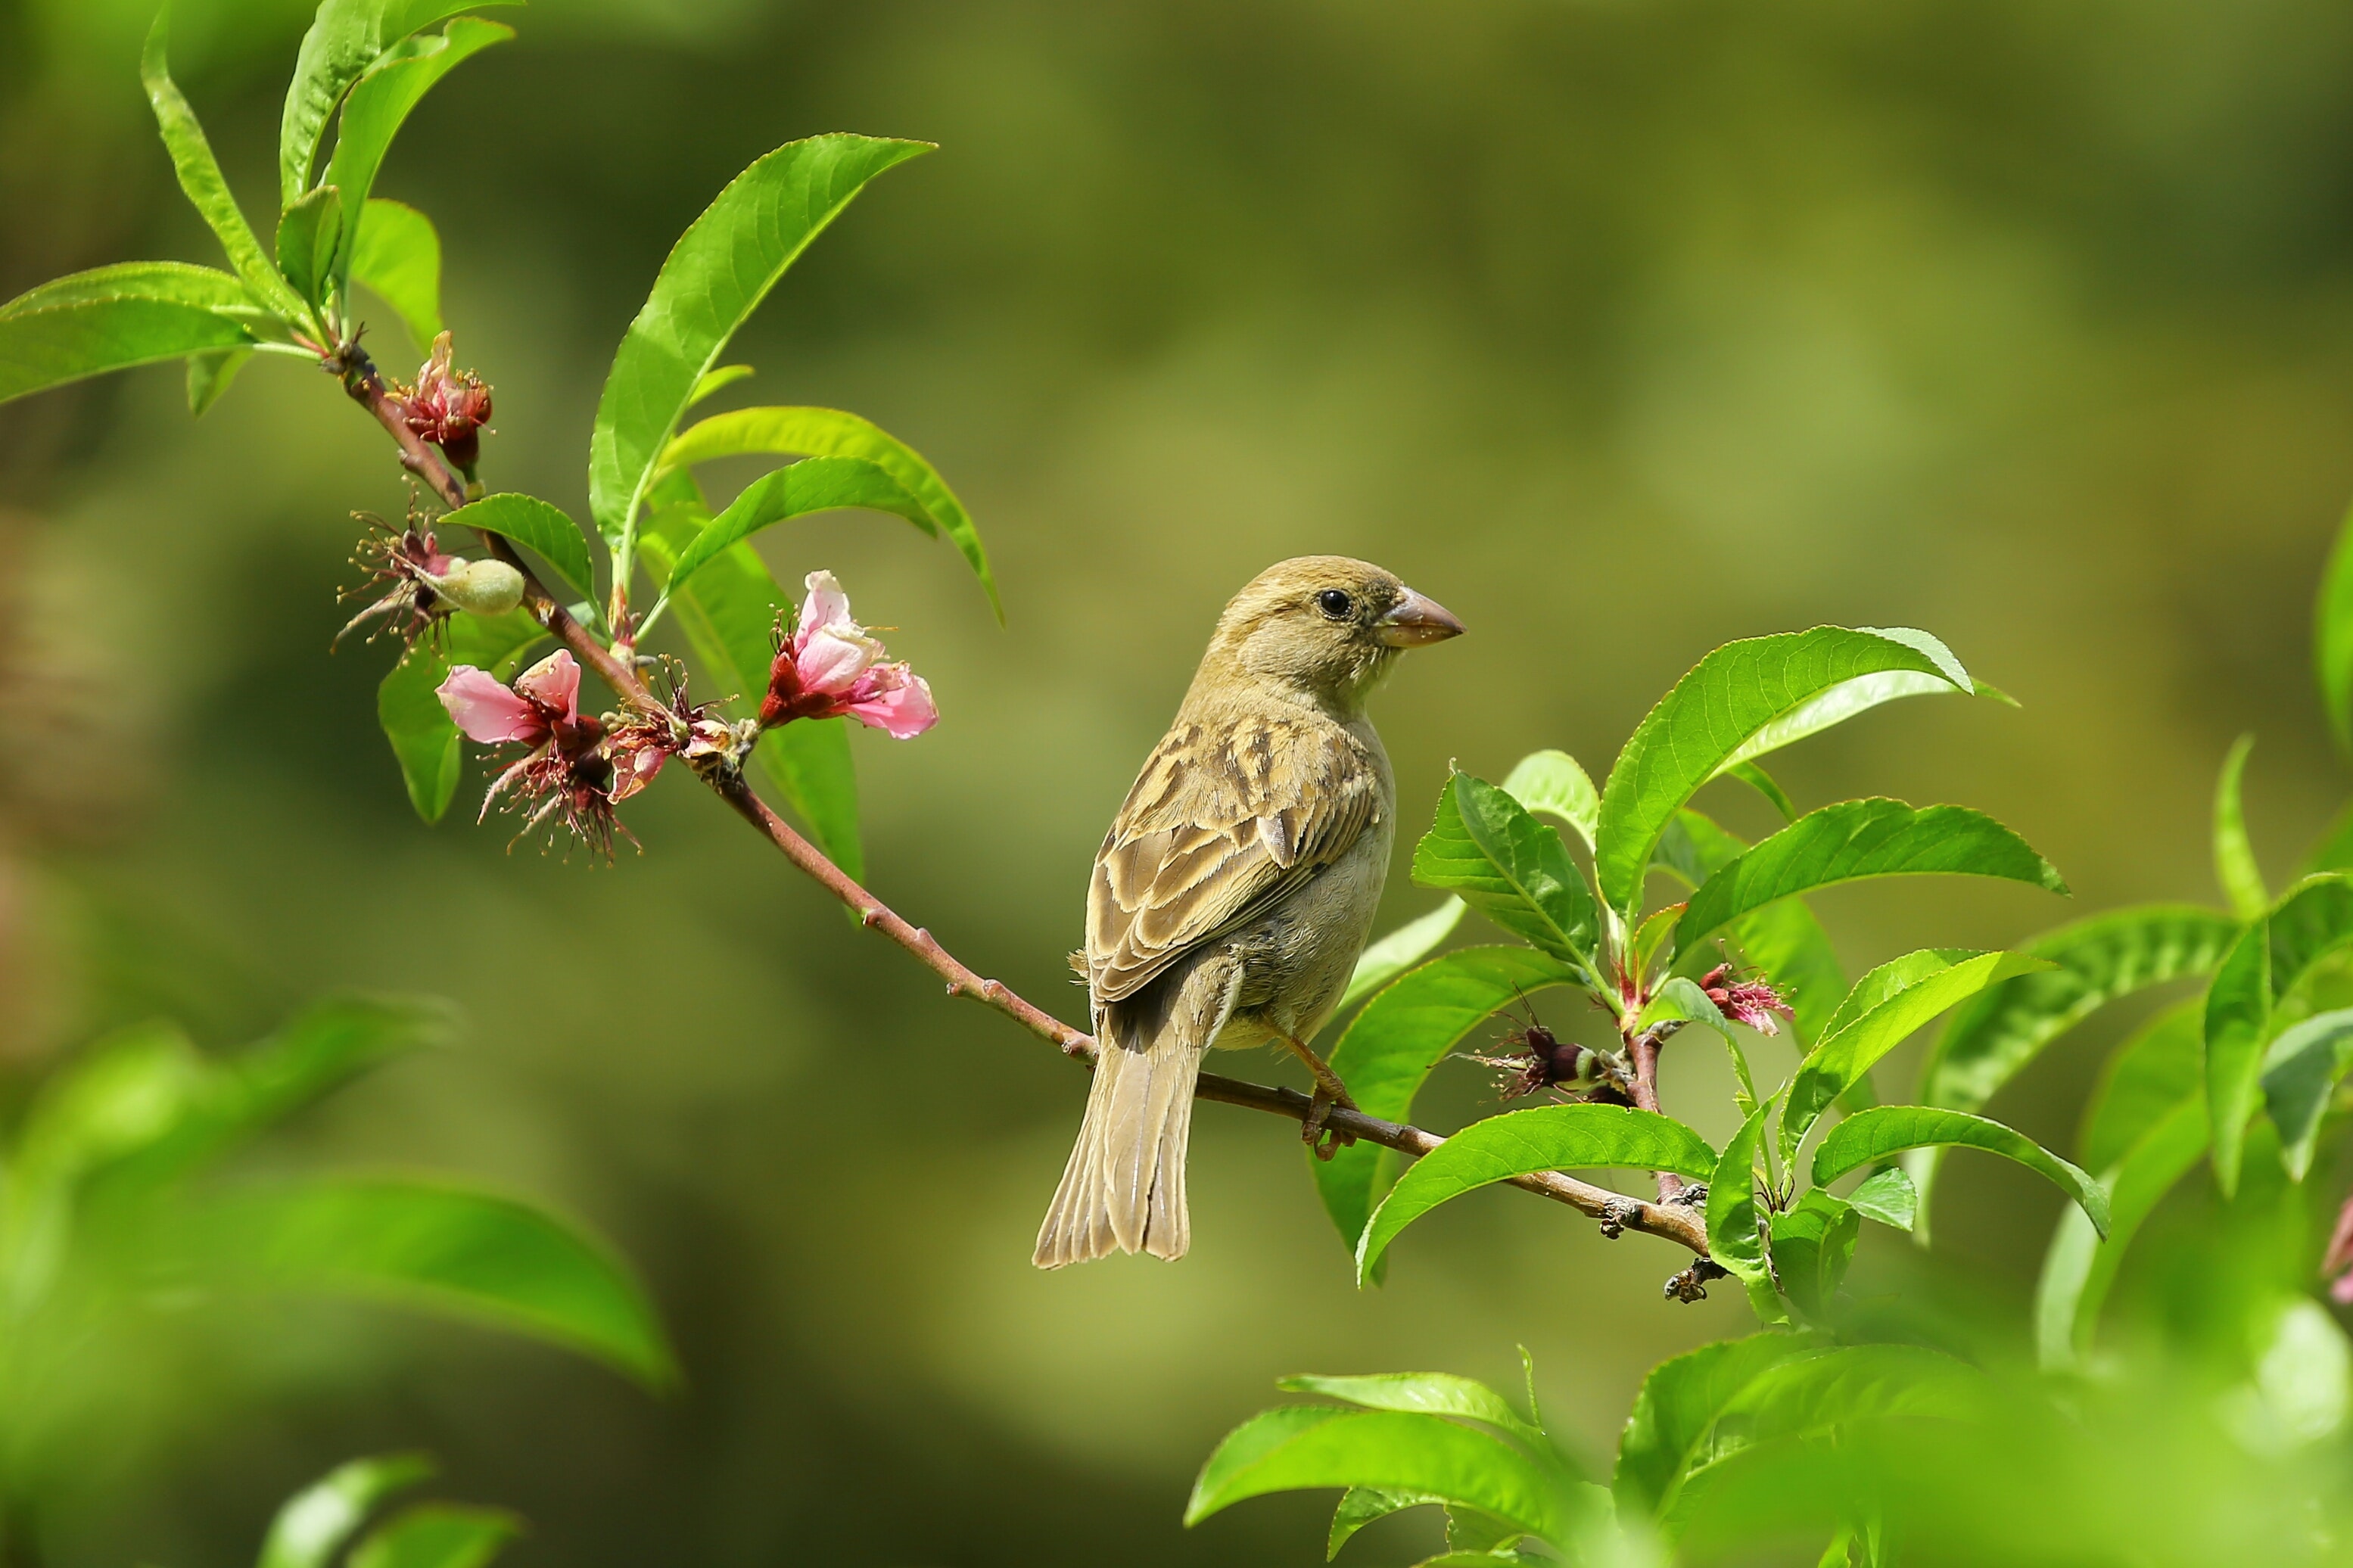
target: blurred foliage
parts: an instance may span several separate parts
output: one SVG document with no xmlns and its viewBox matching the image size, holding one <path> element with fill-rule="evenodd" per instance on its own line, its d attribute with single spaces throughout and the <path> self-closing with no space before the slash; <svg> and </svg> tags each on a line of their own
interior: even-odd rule
<svg viewBox="0 0 2353 1568">
<path fill-rule="evenodd" d="M 2262 735 L 2245 813 L 2263 864 L 2285 867 L 2343 792 L 2300 679 L 2308 592 L 2348 480 L 2353 24 L 2336 7 L 1931 5 L 1759 12 L 1726 5 L 800 6 L 587 0 L 512 13 L 522 33 L 437 88 L 375 188 L 433 211 L 448 253 L 443 313 L 499 391 L 493 473 L 586 516 L 579 448 L 609 353 L 675 235 L 732 173 L 787 137 L 845 128 L 941 142 L 945 151 L 877 187 L 737 341 L 760 403 L 860 407 L 927 454 L 988 532 L 1007 629 L 904 529 L 794 523 L 760 542 L 779 577 L 840 570 L 935 685 L 946 720 L 920 749 L 859 748 L 874 883 L 962 955 L 1041 1000 L 1059 994 L 1089 854 L 1231 589 L 1277 555 L 1333 548 L 1380 560 L 1453 606 L 1474 634 L 1396 683 L 1378 711 L 1409 800 L 1433 796 L 1451 756 L 1489 777 L 1539 743 L 1600 757 L 1671 677 L 1726 637 L 1819 622 L 1933 625 L 2025 711 L 1874 715 L 1776 769 L 1801 801 L 1852 785 L 1980 805 L 2063 866 L 2085 910 L 2211 896 L 2199 823 L 2231 737 Z M 1252 1120 L 1204 1118 L 1194 1195 L 1207 1244 L 1184 1264 L 1033 1278 L 1025 1246 L 1082 1089 L 1069 1068 L 866 942 L 697 802 L 649 800 L 646 854 L 609 873 L 497 855 L 492 835 L 417 826 L 373 721 L 374 664 L 324 655 L 354 506 L 398 516 L 401 489 L 377 439 L 299 367 L 255 364 L 193 426 L 176 372 L 153 371 L 0 413 L 10 771 L 0 776 L 0 1025 L 20 1064 L 161 1011 L 212 1046 L 251 1037 L 304 994 L 356 984 L 451 993 L 480 1020 L 470 1049 L 375 1079 L 294 1133 L 297 1147 L 452 1165 L 565 1197 L 642 1259 L 678 1334 L 687 1392 L 667 1405 L 565 1362 L 487 1353 L 463 1335 L 254 1312 L 247 1350 L 152 1392 L 206 1418 L 55 1524 L 58 1563 L 242 1561 L 256 1522 L 328 1454 L 427 1443 L 463 1485 L 540 1521 L 514 1559 L 940 1562 L 1297 1561 L 1321 1510 L 1269 1502 L 1180 1532 L 1184 1474 L 1271 1376 L 1304 1365 L 1451 1365 L 1511 1381 L 1498 1347 L 1530 1343 L 1553 1431 L 1599 1454 L 1651 1363 L 1738 1328 L 1737 1303 L 1653 1306 L 1658 1258 L 1501 1197 L 1406 1238 L 1397 1284 L 1356 1296 L 1282 1141 Z M 0 7 L 0 203 L 1 294 L 124 255 L 206 255 L 151 139 L 133 77 L 145 5 L 21 0 Z M 1965 1154 L 1936 1194 L 1936 1251 L 1867 1239 L 1852 1288 L 2021 1328 L 2055 1195 Z M 182 7 L 174 59 L 237 189 L 260 211 L 299 3 Z M 2228 1233 L 2193 1186 L 2153 1216 L 2114 1310 L 2228 1391 L 2248 1355 L 2168 1315 L 2164 1280 L 2211 1289 Z M 1859 965 L 1934 941 L 2000 946 L 2044 922 L 2032 892 L 1986 884 L 1923 902 L 1861 888 L 1823 897 L 1822 918 Z M 2175 982 L 2034 1063 L 1992 1109 L 2061 1146 L 2104 1048 Z M 1481 1074 L 1439 1074 L 1421 1103 L 1440 1126 L 1480 1109 Z M 1722 1103 L 1724 1068 L 1670 1058 L 1669 1098 Z M 1753 837 L 1770 810 L 1723 784 L 1703 805 Z M 625 964 L 580 951 L 568 931 L 636 930 Z M 1390 921 L 1430 907 L 1397 870 Z M 1620 585 L 1671 565 L 1675 593 Z"/>
</svg>

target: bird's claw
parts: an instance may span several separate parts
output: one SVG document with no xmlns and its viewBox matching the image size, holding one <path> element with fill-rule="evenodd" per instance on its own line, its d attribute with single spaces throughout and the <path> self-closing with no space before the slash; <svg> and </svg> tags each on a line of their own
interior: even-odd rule
<svg viewBox="0 0 2353 1568">
<path fill-rule="evenodd" d="M 1302 1123 L 1302 1140 L 1313 1149 L 1317 1159 L 1327 1162 L 1334 1158 L 1340 1148 L 1353 1145 L 1356 1141 L 1354 1133 L 1326 1125 L 1330 1112 L 1335 1104 L 1352 1110 L 1356 1109 L 1352 1100 L 1344 1093 L 1335 1096 L 1319 1085 L 1312 1094 L 1309 1110 Z"/>
</svg>

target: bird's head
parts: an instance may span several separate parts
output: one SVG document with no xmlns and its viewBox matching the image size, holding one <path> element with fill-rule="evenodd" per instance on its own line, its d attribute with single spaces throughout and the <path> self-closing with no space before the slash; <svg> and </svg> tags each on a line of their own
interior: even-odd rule
<svg viewBox="0 0 2353 1568">
<path fill-rule="evenodd" d="M 1267 569 L 1240 592 L 1223 611 L 1202 670 L 1205 675 L 1239 676 L 1293 689 L 1304 697 L 1345 711 L 1355 710 L 1398 651 L 1460 636 L 1463 625 L 1445 609 L 1378 566 L 1347 557 L 1323 555 L 1288 559 Z"/>
</svg>

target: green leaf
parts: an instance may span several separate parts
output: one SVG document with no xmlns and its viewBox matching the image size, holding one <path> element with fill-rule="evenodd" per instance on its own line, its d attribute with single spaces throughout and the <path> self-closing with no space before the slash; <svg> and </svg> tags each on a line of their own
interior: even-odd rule
<svg viewBox="0 0 2353 1568">
<path fill-rule="evenodd" d="M 874 175 L 931 149 L 926 143 L 828 134 L 786 144 L 754 163 L 690 226 L 670 254 L 645 305 L 624 336 L 605 385 L 591 436 L 590 488 L 592 514 L 608 540 L 619 541 L 629 529 L 656 465 L 694 391 L 733 334 L 804 249 Z"/>
<path fill-rule="evenodd" d="M 1647 1375 L 1621 1433 L 1613 1485 L 1621 1510 L 1652 1518 L 1666 1505 L 1683 1474 L 1710 1461 L 1715 1456 L 1705 1442 L 1724 1407 L 1765 1370 L 1787 1360 L 1814 1352 L 1815 1342 L 1798 1335 L 1768 1331 L 1710 1344 L 1657 1364 Z"/>
<path fill-rule="evenodd" d="M 1772 835 L 1707 878 L 1692 897 L 1675 931 L 1676 947 L 1683 950 L 1743 914 L 1817 888 L 1874 877 L 1933 873 L 1977 875 L 2021 881 L 2063 895 L 2068 890 L 2056 870 L 2015 833 L 1985 815 L 1960 806 L 1936 805 L 1915 809 L 1895 799 L 1872 798 L 1841 802 L 1816 810 Z"/>
<path fill-rule="evenodd" d="M 1284 1490 L 1364 1487 L 1430 1495 L 1487 1513 L 1542 1540 L 1557 1543 L 1568 1536 L 1573 1520 L 1569 1495 L 1556 1477 L 1503 1439 L 1440 1417 L 1390 1411 L 1356 1412 L 1295 1405 L 1262 1413 L 1229 1435 L 1204 1467 L 1184 1514 L 1188 1526 L 1247 1498 Z"/>
<path fill-rule="evenodd" d="M 1971 1110 L 1980 1108 L 2052 1040 L 2111 1001 L 2167 982 L 2209 973 L 2238 934 L 2238 922 L 2218 912 L 2191 906 L 2153 905 L 2112 911 L 2064 926 L 2021 944 L 2018 951 L 2050 962 L 2054 968 L 2021 974 L 1988 988 L 1958 1010 L 1925 1062 L 1920 1095 L 1925 1103 Z"/>
<path fill-rule="evenodd" d="M 501 536 L 538 553 L 553 566 L 565 584 L 584 596 L 593 594 L 595 578 L 587 540 L 578 525 L 561 509 L 543 500 L 518 491 L 489 495 L 445 514 L 438 526 L 461 526 Z"/>
<path fill-rule="evenodd" d="M 1790 797 L 1765 770 L 1751 762 L 1740 762 L 1725 769 L 1725 776 L 1735 778 L 1746 784 L 1771 804 L 1786 823 L 1795 823 L 1800 815 Z"/>
<path fill-rule="evenodd" d="M 1894 698 L 1941 690 L 1972 691 L 1968 677 L 1936 640 L 1917 632 L 1821 627 L 1727 644 L 1704 658 L 1645 718 L 1620 752 L 1603 793 L 1595 854 L 1598 879 L 1606 900 L 1630 916 L 1639 905 L 1651 850 L 1675 813 L 1702 784 L 1727 769 Z"/>
<path fill-rule="evenodd" d="M 323 306 L 340 275 L 345 233 L 343 199 L 340 189 L 329 184 L 311 191 L 281 216 L 276 236 L 277 265 L 297 294 L 315 309 Z"/>
<path fill-rule="evenodd" d="M 2314 640 L 2316 674 L 2327 718 L 2341 749 L 2353 755 L 2353 511 L 2348 511 L 2330 554 L 2316 600 Z"/>
<path fill-rule="evenodd" d="M 347 211 L 357 211 L 368 198 L 383 161 L 406 118 L 430 88 L 458 64 L 486 47 L 513 37 L 512 27 L 462 16 L 450 21 L 442 35 L 410 37 L 385 50 L 354 83 L 343 101 L 336 143 L 322 187 L 341 189 Z M 348 254 L 333 280 L 338 293 L 353 267 Z"/>
<path fill-rule="evenodd" d="M 415 1506 L 371 1533 L 349 1554 L 348 1568 L 481 1568 L 495 1559 L 507 1543 L 522 1533 L 520 1519 L 505 1510 L 454 1504 L 429 1503 Z"/>
<path fill-rule="evenodd" d="M 2079 1162 L 2090 1170 L 2105 1171 L 2126 1157 L 2133 1144 L 2183 1101 L 2203 1092 L 2203 997 L 2193 997 L 2164 1009 L 2148 1018 L 2110 1053 L 2087 1102 L 2079 1143 Z"/>
<path fill-rule="evenodd" d="M 1402 1373 L 1358 1375 L 1293 1374 L 1279 1381 L 1278 1386 L 1288 1392 L 1323 1396 L 1369 1408 L 1451 1416 L 1494 1426 L 1534 1448 L 1542 1458 L 1559 1459 L 1544 1432 L 1514 1410 L 1504 1396 L 1482 1382 L 1454 1374 L 1436 1373 Z"/>
<path fill-rule="evenodd" d="M 2213 812 L 2213 855 L 2218 882 L 2237 914 L 2243 920 L 2254 920 L 2268 910 L 2271 900 L 2247 835 L 2242 803 L 2242 773 L 2255 737 L 2247 733 L 2240 737 L 2228 754 L 2218 779 Z"/>
<path fill-rule="evenodd" d="M 1443 1505 L 1444 1500 L 1434 1495 L 1354 1486 L 1344 1495 L 1335 1510 L 1327 1537 L 1327 1562 L 1335 1558 L 1342 1546 L 1359 1530 L 1380 1518 L 1417 1506 Z"/>
<path fill-rule="evenodd" d="M 716 367 L 701 376 L 688 400 L 689 408 L 696 406 L 725 387 L 756 374 L 754 366 L 747 363 L 736 363 Z"/>
<path fill-rule="evenodd" d="M 385 1499 L 433 1475 L 435 1468 L 429 1458 L 416 1454 L 394 1454 L 351 1460 L 287 1500 L 275 1515 L 258 1560 L 258 1568 L 327 1568 L 343 1544 Z"/>
<path fill-rule="evenodd" d="M 280 147 L 280 205 L 291 206 L 311 184 L 311 174 L 328 120 L 351 89 L 384 55 L 411 35 L 465 11 L 521 3 L 517 0 L 470 0 L 455 5 L 447 0 L 324 0 L 300 47 L 281 122 Z"/>
<path fill-rule="evenodd" d="M 21 1210 L 64 1193 L 92 1172 L 154 1145 L 179 1128 L 201 1106 L 209 1089 L 208 1068 L 178 1026 L 156 1022 L 130 1026 L 97 1041 L 41 1085 L 19 1125 L 6 1199 L 13 1222 Z"/>
<path fill-rule="evenodd" d="M 2322 959 L 2353 942 L 2353 879 L 2342 875 L 2307 877 L 2284 894 L 2268 916 L 2274 1000 L 2286 997 Z"/>
<path fill-rule="evenodd" d="M 777 605 L 785 597 L 762 558 L 747 544 L 738 544 L 712 556 L 696 578 L 670 597 L 697 658 L 738 717 L 750 716 L 765 692 L 773 649 L 769 635 Z M 854 880 L 864 878 L 855 775 L 845 719 L 797 721 L 765 731 L 754 752 L 756 763 L 822 851 Z M 664 481 L 664 489 L 677 491 L 646 521 L 639 541 L 657 583 L 670 582 L 670 565 L 709 521 L 691 477 L 681 475 Z"/>
<path fill-rule="evenodd" d="M 1826 1136 L 1815 1153 L 1812 1173 L 1817 1187 L 1902 1150 L 1932 1144 L 1977 1148 L 2013 1161 L 2048 1178 L 2080 1205 L 2096 1230 L 2105 1235 L 2110 1221 L 2107 1194 L 2089 1174 L 2004 1125 L 1963 1112 L 1920 1106 L 1887 1106 L 1862 1111 L 1842 1121 Z"/>
<path fill-rule="evenodd" d="M 238 313 L 255 314 L 251 297 L 234 277 L 214 269 L 174 263 L 130 263 L 79 273 L 37 288 L 0 307 L 0 402 L 106 373 L 185 356 L 203 355 L 216 363 L 259 344 Z"/>
<path fill-rule="evenodd" d="M 190 1172 L 295 1113 L 342 1085 L 390 1059 L 447 1042 L 457 1021 L 450 1005 L 430 997 L 344 996 L 317 1001 L 258 1044 L 203 1072 L 195 1094 L 166 1131 L 125 1163 L 121 1176 L 152 1184 Z"/>
<path fill-rule="evenodd" d="M 1757 1201 L 1757 1163 L 1764 1126 L 1775 1102 L 1769 1100 L 1748 1115 L 1709 1174 L 1705 1217 L 1710 1257 L 1749 1287 L 1752 1300 L 1770 1291 L 1760 1208 Z"/>
<path fill-rule="evenodd" d="M 257 311 L 253 298 L 237 278 L 218 269 L 186 263 L 164 261 L 118 263 L 61 277 L 38 286 L 0 305 L 0 320 L 79 305 L 129 300 L 185 306 L 227 315 L 232 319 Z"/>
<path fill-rule="evenodd" d="M 272 265 L 228 189 L 200 123 L 168 73 L 167 52 L 169 5 L 159 11 L 144 42 L 141 68 L 142 79 L 183 191 L 219 239 L 233 270 L 260 304 L 290 323 L 307 321 L 307 308 Z"/>
<path fill-rule="evenodd" d="M 2218 1184 L 2226 1198 L 2234 1193 L 2242 1155 L 2245 1123 L 2255 1109 L 2264 1043 L 2269 1034 L 2273 1001 L 2272 947 L 2267 921 L 2258 921 L 2245 927 L 2221 963 L 2208 994 L 2203 1027 L 2206 1054 L 2205 1089 L 2210 1117 L 2212 1157 Z"/>
<path fill-rule="evenodd" d="M 1801 898 L 1791 898 L 1752 911 L 1734 921 L 1729 934 L 1741 957 L 1778 987 L 1792 1006 L 1797 1035 L 1801 1045 L 1814 1043 L 1848 987 L 1843 969 L 1827 933 Z M 1662 867 L 1696 889 L 1750 847 L 1702 814 L 1684 807 L 1662 835 L 1653 867 Z M 1695 945 L 1679 951 L 1678 963 L 1696 970 L 1709 965 L 1704 948 Z"/>
<path fill-rule="evenodd" d="M 1552 986 L 1577 984 L 1574 971 L 1531 949 L 1497 945 L 1456 950 L 1411 971 L 1380 992 L 1353 1018 L 1327 1059 L 1365 1113 L 1390 1121 L 1409 1121 L 1415 1098 L 1432 1069 L 1474 1028 L 1514 1002 Z M 1388 1191 L 1398 1162 L 1395 1152 L 1361 1141 L 1338 1150 L 1331 1161 L 1310 1161 L 1321 1200 L 1353 1256 L 1379 1196 Z"/>
<path fill-rule="evenodd" d="M 1578 1103 L 1541 1106 L 1483 1119 L 1451 1137 L 1408 1169 L 1375 1211 L 1357 1249 L 1359 1282 L 1398 1233 L 1432 1209 L 1478 1187 L 1538 1172 L 1594 1168 L 1670 1171 L 1699 1180 L 1711 1176 L 1719 1163 L 1715 1152 L 1691 1129 L 1665 1116 L 1619 1106 Z"/>
<path fill-rule="evenodd" d="M 1446 1510 L 1448 1552 L 1436 1559 L 1427 1559 L 1416 1568 L 1442 1565 L 1446 1568 L 1497 1568 L 1498 1558 L 1525 1563 L 1529 1559 L 1511 1549 L 1528 1536 L 1524 1530 L 1475 1510 L 1451 1504 Z"/>
<path fill-rule="evenodd" d="M 860 458 L 811 458 L 773 472 L 751 484 L 680 552 L 668 577 L 672 590 L 692 578 L 707 562 L 755 531 L 777 522 L 829 510 L 864 508 L 903 516 L 929 532 L 934 530 L 924 507 L 881 468 Z"/>
<path fill-rule="evenodd" d="M 1505 778 L 1502 787 L 1531 813 L 1551 814 L 1575 829 L 1590 852 L 1597 837 L 1599 795 L 1582 766 L 1570 754 L 1556 750 L 1540 750 L 1523 758 Z"/>
<path fill-rule="evenodd" d="M 1890 1166 L 1873 1173 L 1849 1194 L 1847 1200 L 1857 1213 L 1896 1229 L 1909 1232 L 1915 1226 L 1918 1205 L 1918 1194 L 1908 1174 L 1899 1166 Z"/>
<path fill-rule="evenodd" d="M 394 1178 L 339 1177 L 216 1199 L 195 1214 L 189 1238 L 195 1258 L 245 1266 L 259 1282 L 279 1288 L 332 1291 L 454 1314 L 572 1348 L 658 1387 L 673 1382 L 675 1371 L 659 1323 L 627 1266 L 592 1237 L 533 1203 L 457 1184 Z"/>
<path fill-rule="evenodd" d="M 1001 623 L 1002 608 L 984 546 L 970 515 L 932 465 L 910 447 L 860 416 L 823 407 L 776 406 L 735 410 L 701 421 L 671 440 L 660 458 L 663 468 L 681 468 L 722 458 L 754 454 L 856 458 L 875 464 L 919 501 L 928 522 L 947 536 L 973 568 Z M 698 384 L 696 396 L 708 395 Z M 733 367 L 747 374 L 750 367 Z"/>
<path fill-rule="evenodd" d="M 351 256 L 350 276 L 382 299 L 399 318 L 420 354 L 426 353 L 443 329 L 439 304 L 441 247 L 435 228 L 424 214 L 401 203 L 380 198 L 368 199 Z"/>
<path fill-rule="evenodd" d="M 2105 1184 L 2110 1194 L 2109 1229 L 2104 1241 L 2084 1212 L 2072 1208 L 2063 1213 L 2052 1237 L 2038 1282 L 2034 1312 L 2038 1357 L 2046 1370 L 2071 1368 L 2089 1346 L 2102 1304 L 2137 1231 L 2165 1195 L 2207 1152 L 2209 1133 L 2203 1090 L 2193 1084 L 2188 1096 L 2146 1128 L 2121 1160 L 2107 1170 Z"/>
<path fill-rule="evenodd" d="M 2185 905 L 2151 905 L 2112 911 L 2071 923 L 2021 944 L 2018 951 L 2050 961 L 2056 968 L 2017 976 L 1989 987 L 1961 1005 L 1924 1061 L 1918 1098 L 1925 1104 L 1978 1111 L 2056 1038 L 2112 1001 L 2159 984 L 2211 973 L 2238 934 L 2238 921 L 2213 910 Z M 1926 1209 L 1941 1153 L 1926 1149 L 1907 1162 Z M 2105 1168 L 2103 1158 L 2086 1158 L 2092 1169 Z"/>
<path fill-rule="evenodd" d="M 1811 1320 L 1825 1316 L 1852 1259 L 1859 1235 L 1861 1215 L 1852 1205 L 1818 1187 L 1807 1192 L 1792 1208 L 1770 1218 L 1770 1248 L 1775 1278 L 1789 1300 Z"/>
<path fill-rule="evenodd" d="M 1538 822 L 1512 795 L 1471 775 L 1457 773 L 1440 794 L 1433 825 L 1416 847 L 1411 872 L 1417 884 L 1454 892 L 1496 925 L 1565 963 L 1593 973 L 1592 950 L 1599 916 L 1582 876 L 1570 858 L 1556 829 Z"/>
<path fill-rule="evenodd" d="M 378 719 L 397 760 L 413 806 L 427 823 L 437 823 L 448 810 L 461 773 L 460 735 L 436 693 L 455 664 L 471 664 L 506 679 L 522 653 L 546 634 L 528 613 L 520 609 L 489 620 L 464 614 L 450 618 L 442 647 L 430 638 L 419 638 L 379 684 Z"/>
<path fill-rule="evenodd" d="M 1816 1119 L 1865 1074 L 1875 1062 L 1938 1014 L 1991 984 L 2018 974 L 2048 969 L 2048 961 L 2006 951 L 1970 954 L 1926 950 L 1881 966 L 1860 980 L 1828 1024 L 1824 1037 L 1803 1059 L 1790 1083 L 1779 1137 L 1785 1155 L 1792 1154 Z"/>
<path fill-rule="evenodd" d="M 1343 1012 L 1420 962 L 1452 932 L 1467 908 L 1461 899 L 1450 897 L 1429 913 L 1411 921 L 1368 945 L 1360 956 L 1335 1011 Z"/>
<path fill-rule="evenodd" d="M 223 349 L 212 353 L 188 355 L 188 412 L 199 418 L 217 401 L 254 353 L 251 349 Z"/>
<path fill-rule="evenodd" d="M 1688 1468 L 1681 1489 L 1662 1512 L 1665 1534 L 1675 1536 L 1706 1493 L 1707 1485 L 1747 1450 L 1766 1444 L 1809 1437 L 1869 1442 L 1869 1427 L 1898 1417 L 1986 1427 L 1989 1385 L 1984 1374 L 1955 1358 L 1926 1347 L 1898 1343 L 1867 1343 L 1836 1347 L 1781 1360 L 1759 1372 L 1725 1403 L 1707 1438 L 1713 1457 Z"/>
<path fill-rule="evenodd" d="M 2353 1009 L 2338 1009 L 2319 1014 L 2284 1028 L 2268 1047 L 2261 1082 L 2266 1109 L 2280 1135 L 2284 1164 L 2292 1179 L 2301 1182 L 2308 1173 L 2322 1117 L 2348 1070 L 2353 1068 Z"/>
<path fill-rule="evenodd" d="M 1844 971 L 1827 931 L 1802 900 L 1791 899 L 1744 917 L 1730 931 L 1736 948 L 1745 962 L 1778 988 L 1794 1010 L 1794 1031 L 1801 1048 L 1819 1040 L 1824 1025 L 1848 989 Z"/>
</svg>

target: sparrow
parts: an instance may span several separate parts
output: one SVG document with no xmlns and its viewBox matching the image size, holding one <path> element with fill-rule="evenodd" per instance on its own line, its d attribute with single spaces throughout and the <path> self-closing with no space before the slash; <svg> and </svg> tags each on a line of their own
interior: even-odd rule
<svg viewBox="0 0 2353 1568">
<path fill-rule="evenodd" d="M 1120 1251 L 1177 1259 L 1190 1243 L 1185 1172 L 1196 1081 L 1206 1050 L 1278 1045 L 1301 1058 L 1316 1082 L 1302 1136 L 1315 1146 L 1332 1104 L 1349 1105 L 1344 1085 L 1308 1044 L 1334 1010 L 1365 944 L 1385 881 L 1395 831 L 1393 772 L 1365 703 L 1400 650 L 1458 637 L 1462 623 L 1388 572 L 1364 562 L 1328 554 L 1285 560 L 1261 573 L 1227 605 L 1176 719 L 1144 766 L 1096 854 L 1088 892 L 1085 946 L 1072 960 L 1088 984 L 1097 1057 L 1082 1125 L 1037 1241 L 1033 1262 L 1049 1269 Z"/>
</svg>

